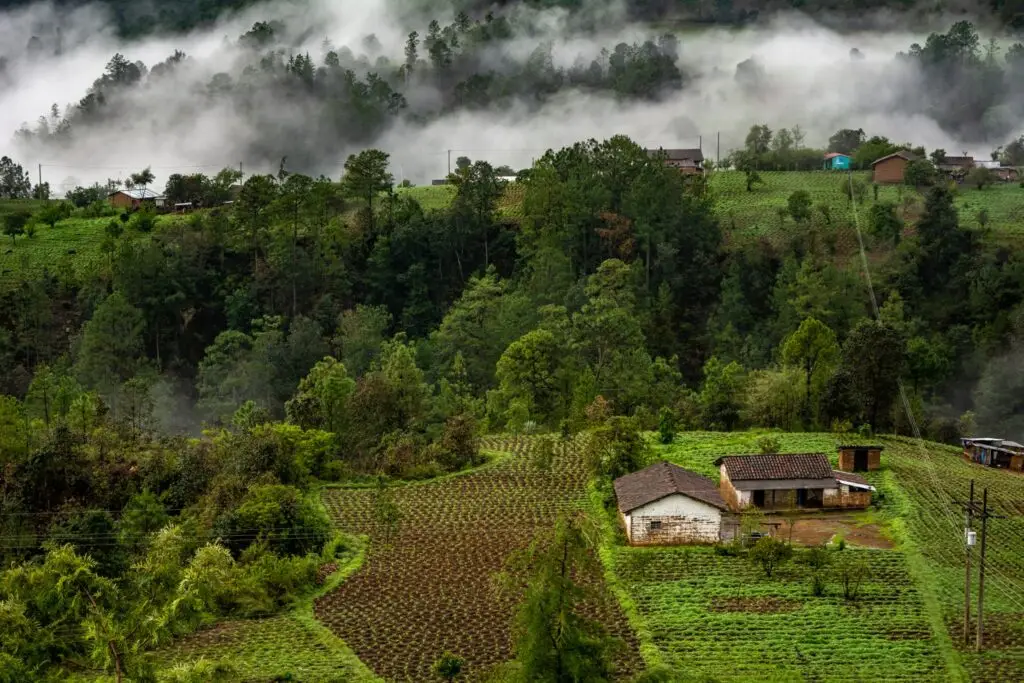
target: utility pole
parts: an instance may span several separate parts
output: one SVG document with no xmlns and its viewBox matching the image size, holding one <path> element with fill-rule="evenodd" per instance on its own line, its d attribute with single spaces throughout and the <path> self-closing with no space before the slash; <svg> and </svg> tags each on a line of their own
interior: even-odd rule
<svg viewBox="0 0 1024 683">
<path fill-rule="evenodd" d="M 989 513 L 987 505 L 987 487 L 983 491 L 983 500 L 981 516 L 981 544 L 979 566 L 978 612 L 977 631 L 975 648 L 979 653 L 982 649 L 983 643 L 983 606 L 985 567 L 986 541 L 987 531 L 987 520 L 991 517 L 996 517 Z"/>
<path fill-rule="evenodd" d="M 964 643 L 969 645 L 970 633 L 970 597 L 971 575 L 971 550 L 975 543 L 976 535 L 972 528 L 974 501 L 974 482 L 973 478 L 970 482 L 970 497 L 968 503 L 963 505 L 965 516 L 965 546 L 966 550 L 965 557 L 965 599 L 963 625 Z"/>
<path fill-rule="evenodd" d="M 42 166 L 41 162 L 38 166 L 38 184 L 41 188 L 42 184 Z"/>
<path fill-rule="evenodd" d="M 720 164 L 720 132 L 721 131 L 717 132 L 716 149 L 716 169 Z"/>
<path fill-rule="evenodd" d="M 974 535 L 973 530 L 969 528 L 975 515 L 981 519 L 981 533 L 979 566 L 978 609 L 975 642 L 975 651 L 982 651 L 984 634 L 983 623 L 985 562 L 987 540 L 987 520 L 994 518 L 1003 518 L 1003 516 L 992 514 L 987 504 L 988 492 L 986 487 L 983 491 L 982 502 L 980 506 L 974 500 L 974 481 L 971 480 L 971 497 L 969 502 L 953 501 L 963 507 L 967 516 L 968 529 L 965 530 L 967 547 L 967 566 L 965 584 L 965 613 L 964 620 L 965 644 L 969 643 L 969 614 L 970 568 L 970 556 L 971 548 L 974 544 Z"/>
<path fill-rule="evenodd" d="M 244 163 L 240 161 L 239 164 L 239 172 L 244 178 L 243 164 Z"/>
<path fill-rule="evenodd" d="M 451 154 L 452 150 L 448 148 L 447 153 L 447 157 L 448 175 L 451 175 Z"/>
<path fill-rule="evenodd" d="M 698 147 L 702 152 L 702 134 L 698 139 Z"/>
</svg>

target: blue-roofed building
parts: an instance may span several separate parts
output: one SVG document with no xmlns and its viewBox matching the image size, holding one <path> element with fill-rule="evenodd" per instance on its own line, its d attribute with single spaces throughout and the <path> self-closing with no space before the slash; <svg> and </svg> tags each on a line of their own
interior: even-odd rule
<svg viewBox="0 0 1024 683">
<path fill-rule="evenodd" d="M 849 170 L 851 167 L 851 159 L 849 155 L 838 153 L 828 153 L 824 155 L 824 170 Z"/>
</svg>

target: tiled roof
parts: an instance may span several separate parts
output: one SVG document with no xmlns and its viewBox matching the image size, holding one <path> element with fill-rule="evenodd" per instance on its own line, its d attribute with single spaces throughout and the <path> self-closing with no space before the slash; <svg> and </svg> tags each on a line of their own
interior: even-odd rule
<svg viewBox="0 0 1024 683">
<path fill-rule="evenodd" d="M 614 480 L 614 484 L 619 510 L 626 514 L 639 507 L 673 494 L 681 494 L 724 510 L 729 509 L 714 483 L 711 479 L 664 461 Z"/>
<path fill-rule="evenodd" d="M 873 166 L 883 161 L 893 158 L 901 158 L 907 161 L 914 161 L 919 158 L 911 152 L 905 150 L 901 150 L 882 157 L 872 162 L 872 166 Z"/>
<path fill-rule="evenodd" d="M 698 148 L 692 149 L 668 149 L 646 150 L 651 157 L 662 154 L 669 160 L 691 160 L 696 162 L 700 162 L 704 160 L 702 150 Z"/>
<path fill-rule="evenodd" d="M 729 456 L 717 459 L 716 464 L 720 465 L 724 463 L 728 477 L 733 481 L 756 480 L 777 480 L 800 479 L 808 480 L 833 478 L 832 469 L 826 456 L 820 452 L 809 454 L 776 454 Z"/>
</svg>

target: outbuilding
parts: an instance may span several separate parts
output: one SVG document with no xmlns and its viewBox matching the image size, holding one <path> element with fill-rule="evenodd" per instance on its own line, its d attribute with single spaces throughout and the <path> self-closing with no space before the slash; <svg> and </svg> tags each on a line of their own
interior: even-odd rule
<svg viewBox="0 0 1024 683">
<path fill-rule="evenodd" d="M 899 151 L 882 157 L 872 162 L 873 182 L 880 184 L 899 184 L 904 182 L 906 167 L 912 161 L 917 160 L 917 156 L 906 150 Z"/>
<path fill-rule="evenodd" d="M 736 527 L 727 504 L 712 480 L 668 462 L 663 461 L 615 480 L 614 485 L 620 516 L 625 528 L 627 539 L 631 545 L 663 545 L 693 543 L 713 543 L 731 539 Z"/>
<path fill-rule="evenodd" d="M 840 153 L 831 152 L 824 155 L 824 170 L 849 170 L 851 167 L 851 157 L 848 155 Z"/>
<path fill-rule="evenodd" d="M 991 467 L 1007 469 L 1020 472 L 1024 470 L 1024 445 L 1016 442 L 999 438 L 983 437 L 961 439 L 964 450 L 964 457 L 976 463 Z"/>
<path fill-rule="evenodd" d="M 144 204 L 149 204 L 155 206 L 162 206 L 165 198 L 154 191 L 144 188 L 129 189 L 114 191 L 108 195 L 108 200 L 113 207 L 124 209 L 138 209 Z"/>
<path fill-rule="evenodd" d="M 851 472 L 874 471 L 880 468 L 882 446 L 872 445 L 840 445 L 838 449 L 840 470 Z"/>
</svg>

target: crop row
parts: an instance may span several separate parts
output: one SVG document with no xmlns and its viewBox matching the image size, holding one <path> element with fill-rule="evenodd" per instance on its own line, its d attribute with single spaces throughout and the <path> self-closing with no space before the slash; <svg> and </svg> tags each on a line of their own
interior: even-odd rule
<svg viewBox="0 0 1024 683">
<path fill-rule="evenodd" d="M 289 614 L 258 620 L 243 620 L 223 622 L 212 628 L 186 637 L 157 653 L 157 663 L 165 668 L 181 661 L 193 661 L 201 657 L 214 661 L 224 659 L 231 661 L 245 680 L 268 680 L 291 675 L 293 680 L 331 682 L 356 681 L 361 679 L 358 663 L 350 654 L 340 653 L 325 644 L 307 627 Z"/>
<path fill-rule="evenodd" d="M 585 505 L 587 476 L 575 443 L 559 447 L 549 470 L 532 464 L 529 439 L 486 440 L 483 447 L 508 453 L 502 460 L 468 474 L 388 490 L 400 513 L 397 524 L 377 520 L 377 491 L 338 489 L 326 491 L 323 498 L 334 523 L 342 529 L 371 535 L 371 548 L 362 569 L 314 605 L 317 618 L 333 629 L 373 671 L 391 680 L 427 680 L 432 662 L 446 649 L 466 658 L 468 680 L 475 680 L 512 655 L 511 622 L 515 606 L 513 598 L 496 590 L 494 575 L 503 570 L 509 553 L 526 546 L 540 529 L 550 526 L 557 513 Z M 601 592 L 601 598 L 587 609 L 628 642 L 633 640 L 625 619 L 611 598 Z M 631 647 L 621 664 L 627 671 L 639 666 L 635 647 Z"/>
<path fill-rule="evenodd" d="M 921 596 L 914 589 L 902 554 L 892 551 L 850 550 L 871 565 L 872 574 L 855 603 L 843 600 L 838 586 L 832 583 L 823 597 L 812 596 L 808 571 L 798 564 L 788 565 L 769 579 L 745 558 L 718 555 L 705 548 L 642 549 L 620 548 L 616 552 L 616 571 L 632 596 L 654 642 L 669 663 L 688 671 L 705 673 L 721 680 L 918 681 L 942 679 L 943 665 L 923 611 Z"/>
</svg>

